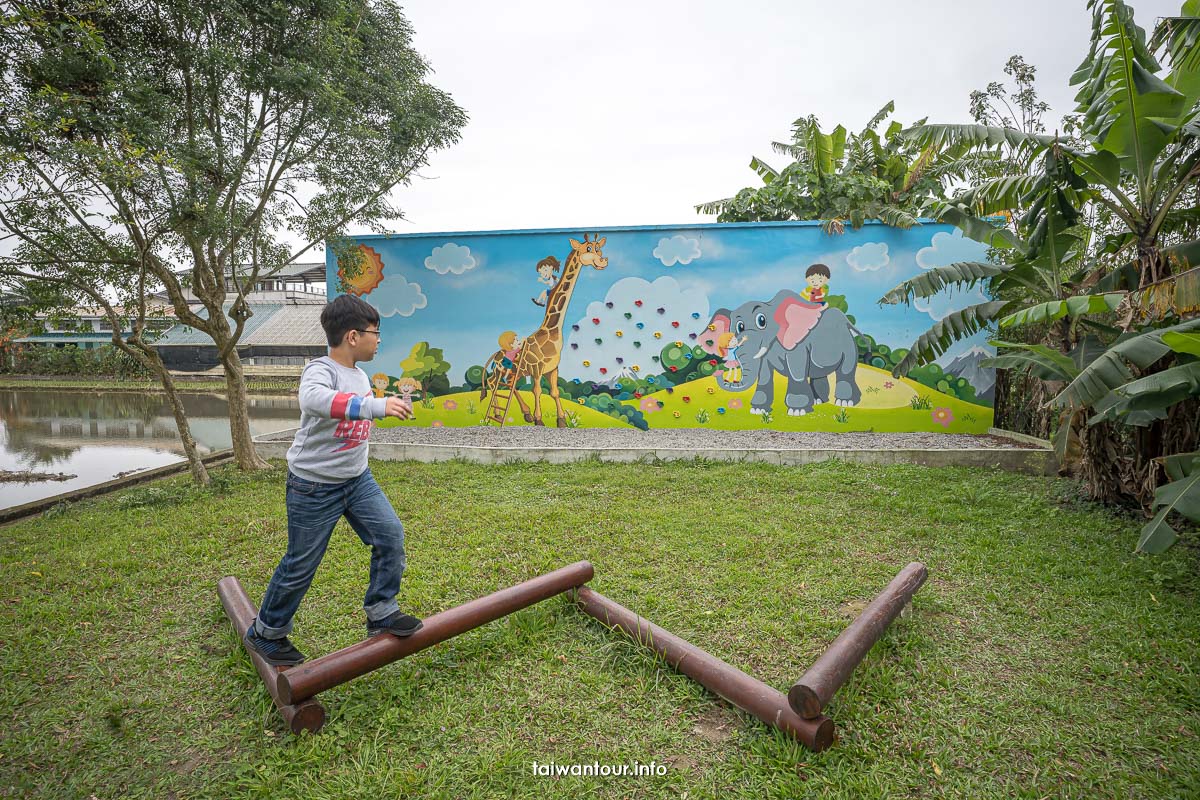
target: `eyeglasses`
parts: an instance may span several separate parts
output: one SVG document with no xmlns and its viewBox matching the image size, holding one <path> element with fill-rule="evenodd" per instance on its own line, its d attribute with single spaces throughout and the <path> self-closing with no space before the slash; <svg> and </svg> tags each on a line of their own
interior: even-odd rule
<svg viewBox="0 0 1200 800">
<path fill-rule="evenodd" d="M 362 329 L 353 329 L 356 331 L 364 334 L 369 333 L 374 334 L 381 339 L 381 331 L 377 329 L 376 330 Z"/>
</svg>

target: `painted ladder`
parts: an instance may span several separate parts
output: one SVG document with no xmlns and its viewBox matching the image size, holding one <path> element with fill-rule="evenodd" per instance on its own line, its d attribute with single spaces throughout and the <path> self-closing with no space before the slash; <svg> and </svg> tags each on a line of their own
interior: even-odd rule
<svg viewBox="0 0 1200 800">
<path fill-rule="evenodd" d="M 496 422 L 502 428 L 507 418 L 508 410 L 515 392 L 515 386 L 517 382 L 517 369 L 509 370 L 508 382 L 498 380 L 496 386 L 491 395 L 488 408 L 485 413 L 485 423 Z M 504 407 L 500 408 L 502 401 Z"/>
</svg>

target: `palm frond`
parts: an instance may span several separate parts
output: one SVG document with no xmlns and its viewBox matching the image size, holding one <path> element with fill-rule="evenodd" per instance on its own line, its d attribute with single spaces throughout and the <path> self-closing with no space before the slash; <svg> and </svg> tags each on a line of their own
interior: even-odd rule
<svg viewBox="0 0 1200 800">
<path fill-rule="evenodd" d="M 914 342 L 905 356 L 895 367 L 892 374 L 898 377 L 905 374 L 913 368 L 929 363 L 944 353 L 953 343 L 970 336 L 987 327 L 1009 304 L 1005 301 L 989 301 L 957 311 L 940 320 Z"/>
</svg>

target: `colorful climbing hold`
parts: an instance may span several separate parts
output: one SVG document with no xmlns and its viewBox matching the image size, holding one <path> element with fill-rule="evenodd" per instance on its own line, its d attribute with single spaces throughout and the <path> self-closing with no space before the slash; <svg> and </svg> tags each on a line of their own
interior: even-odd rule
<svg viewBox="0 0 1200 800">
<path fill-rule="evenodd" d="M 623 332 L 622 330 L 618 330 L 614 332 L 617 337 L 621 337 L 623 336 Z"/>
<path fill-rule="evenodd" d="M 640 348 L 641 344 L 640 341 L 634 341 L 633 343 L 635 348 Z"/>
<path fill-rule="evenodd" d="M 677 328 L 681 325 L 678 321 L 672 321 L 671 325 L 673 326 L 671 327 Z"/>
<path fill-rule="evenodd" d="M 640 399 L 643 396 L 641 392 L 635 391 L 633 394 L 634 398 Z"/>
<path fill-rule="evenodd" d="M 601 374 L 605 374 L 607 373 L 607 369 L 603 367 L 602 366 L 599 370 Z"/>
<path fill-rule="evenodd" d="M 621 357 L 617 357 L 615 361 L 619 364 L 623 364 L 623 358 Z"/>
<path fill-rule="evenodd" d="M 614 306 L 613 302 L 609 301 L 605 303 L 606 308 L 611 309 L 614 307 Z"/>
<path fill-rule="evenodd" d="M 643 305 L 643 301 L 639 299 L 640 300 L 635 300 L 635 306 L 640 307 Z"/>
<path fill-rule="evenodd" d="M 709 364 L 714 366 L 717 365 L 717 360 L 713 359 L 709 359 Z"/>
<path fill-rule="evenodd" d="M 656 362 L 659 362 L 660 360 L 659 356 L 652 356 L 652 360 Z"/>
<path fill-rule="evenodd" d="M 648 384 L 655 384 L 656 380 L 654 376 L 648 376 L 646 380 Z"/>
<path fill-rule="evenodd" d="M 697 335 L 696 333 L 692 333 L 690 334 L 689 335 L 689 339 L 693 341 L 697 339 Z"/>
<path fill-rule="evenodd" d="M 661 339 L 662 335 L 662 333 L 658 331 L 654 332 L 654 337 L 657 339 Z"/>
<path fill-rule="evenodd" d="M 660 307 L 658 308 L 657 309 L 657 313 L 660 314 L 664 314 L 665 312 L 665 307 Z"/>
<path fill-rule="evenodd" d="M 683 342 L 681 341 L 677 341 L 674 343 L 676 347 L 681 347 L 683 346 Z"/>
<path fill-rule="evenodd" d="M 578 343 L 572 342 L 571 345 L 571 349 L 578 349 Z"/>
<path fill-rule="evenodd" d="M 693 359 L 693 353 L 689 352 L 685 354 L 685 358 L 689 360 Z"/>
<path fill-rule="evenodd" d="M 599 337 L 594 340 L 597 345 L 602 344 L 602 338 L 599 338 Z"/>
<path fill-rule="evenodd" d="M 711 324 L 706 327 L 710 331 L 715 331 L 716 329 L 715 324 Z"/>
<path fill-rule="evenodd" d="M 674 411 L 673 413 L 673 417 L 675 418 L 679 418 L 682 414 L 678 411 Z"/>
<path fill-rule="evenodd" d="M 699 312 L 693 312 L 691 315 L 693 319 L 699 319 L 701 315 L 700 314 Z"/>
<path fill-rule="evenodd" d="M 642 329 L 644 328 L 644 324 L 643 322 L 639 322 L 635 324 L 638 329 Z"/>
<path fill-rule="evenodd" d="M 572 330 L 575 331 L 579 331 L 580 329 L 579 325 L 577 324 L 573 324 L 572 326 Z"/>
<path fill-rule="evenodd" d="M 593 319 L 592 317 L 592 322 L 597 325 L 600 323 L 600 319 L 595 317 Z"/>
<path fill-rule="evenodd" d="M 678 371 L 678 367 L 674 365 L 671 365 L 668 367 L 671 372 L 676 372 Z"/>
<path fill-rule="evenodd" d="M 590 361 L 585 359 L 582 363 L 583 366 L 586 367 L 590 366 Z"/>
<path fill-rule="evenodd" d="M 726 408 L 724 407 L 718 407 L 716 412 L 720 415 L 726 413 Z"/>
<path fill-rule="evenodd" d="M 710 394 L 714 394 L 715 392 L 715 388 L 713 387 L 708 387 L 707 389 L 707 393 Z"/>
<path fill-rule="evenodd" d="M 635 364 L 636 365 L 632 365 L 631 369 L 635 372 L 640 372 L 640 366 Z"/>
</svg>

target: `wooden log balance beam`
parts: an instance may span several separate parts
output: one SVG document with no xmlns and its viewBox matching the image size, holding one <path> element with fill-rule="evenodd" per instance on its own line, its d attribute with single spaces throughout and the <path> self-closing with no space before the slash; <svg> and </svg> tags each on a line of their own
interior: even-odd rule
<svg viewBox="0 0 1200 800">
<path fill-rule="evenodd" d="M 791 709 L 783 693 L 655 625 L 587 587 L 583 586 L 575 591 L 575 599 L 581 610 L 610 627 L 619 627 L 637 641 L 662 655 L 673 667 L 721 697 L 766 723 L 790 735 L 812 750 L 819 752 L 831 746 L 834 736 L 834 723 L 829 718 L 821 716 L 811 719 L 802 718 Z"/>
<path fill-rule="evenodd" d="M 889 584 L 834 641 L 799 680 L 795 682 L 788 692 L 788 700 L 792 710 L 804 719 L 819 719 L 828 702 L 911 599 L 927 578 L 927 569 L 923 563 L 912 562 L 899 572 Z"/>
<path fill-rule="evenodd" d="M 297 704 L 324 691 L 465 632 L 582 585 L 593 578 L 594 570 L 589 562 L 581 561 L 439 613 L 424 620 L 424 626 L 410 637 L 400 638 L 384 633 L 280 672 L 275 678 L 278 698 L 285 704 Z"/>
<path fill-rule="evenodd" d="M 269 665 L 258 653 L 246 648 L 254 665 L 276 705 L 293 733 L 305 730 L 315 733 L 320 730 L 326 720 L 326 712 L 322 705 L 314 700 L 306 700 L 297 704 L 290 704 L 281 700 L 276 687 L 277 675 L 289 667 Z M 258 611 L 236 577 L 227 576 L 218 581 L 217 591 L 226 613 L 233 625 L 240 642 Z"/>
</svg>

